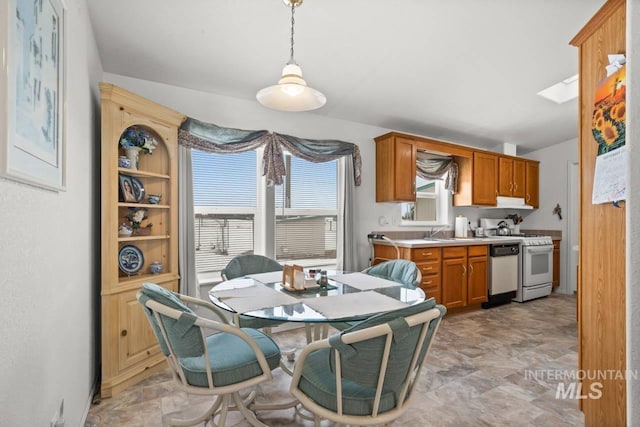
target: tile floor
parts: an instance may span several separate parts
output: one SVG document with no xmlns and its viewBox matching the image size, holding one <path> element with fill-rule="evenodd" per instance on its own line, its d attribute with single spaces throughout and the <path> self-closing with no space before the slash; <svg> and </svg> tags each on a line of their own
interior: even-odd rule
<svg viewBox="0 0 640 427">
<path fill-rule="evenodd" d="M 445 317 L 429 354 L 410 409 L 392 425 L 399 426 L 582 426 L 584 422 L 575 399 L 555 399 L 558 379 L 541 374 L 535 379 L 530 372 L 537 370 L 566 372 L 577 369 L 576 297 L 555 294 L 550 297 L 521 304 L 515 303 L 490 309 Z M 160 426 L 162 414 L 202 404 L 204 398 L 175 391 L 170 375 L 168 372 L 156 375 L 110 399 L 105 399 L 90 408 L 85 427 L 130 426 Z M 259 419 L 271 426 L 306 426 L 314 424 L 294 416 L 293 410 L 258 412 Z M 259 399 L 263 401 L 282 401 L 285 397 L 289 379 L 279 368 L 272 383 L 261 386 Z M 284 348 L 293 345 L 304 345 L 303 329 L 275 334 L 275 340 Z M 325 421 L 322 426 L 333 425 Z"/>
</svg>

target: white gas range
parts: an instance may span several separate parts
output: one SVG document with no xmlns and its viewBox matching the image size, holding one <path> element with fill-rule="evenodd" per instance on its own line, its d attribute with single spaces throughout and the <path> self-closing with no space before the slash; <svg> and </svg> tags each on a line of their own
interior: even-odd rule
<svg viewBox="0 0 640 427">
<path fill-rule="evenodd" d="M 491 237 L 515 240 L 519 241 L 521 248 L 518 261 L 519 269 L 518 284 L 516 294 L 512 301 L 522 302 L 550 295 L 552 290 L 553 270 L 553 242 L 550 236 L 531 235 L 521 234 L 502 236 L 495 235 L 498 227 L 498 223 L 505 220 L 497 219 L 485 219 L 480 220 L 481 225 Z"/>
</svg>

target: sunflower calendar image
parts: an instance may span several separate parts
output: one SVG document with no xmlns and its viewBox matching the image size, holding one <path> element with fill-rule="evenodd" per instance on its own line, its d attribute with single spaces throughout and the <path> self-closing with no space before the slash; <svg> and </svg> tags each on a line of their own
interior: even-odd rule
<svg viewBox="0 0 640 427">
<path fill-rule="evenodd" d="M 612 202 L 616 203 L 626 199 L 626 180 L 627 156 L 625 144 L 626 92 L 626 68 L 623 64 L 619 69 L 609 75 L 598 84 L 595 95 L 592 125 L 592 133 L 597 146 L 597 151 L 592 198 L 592 204 L 598 204 Z"/>
</svg>

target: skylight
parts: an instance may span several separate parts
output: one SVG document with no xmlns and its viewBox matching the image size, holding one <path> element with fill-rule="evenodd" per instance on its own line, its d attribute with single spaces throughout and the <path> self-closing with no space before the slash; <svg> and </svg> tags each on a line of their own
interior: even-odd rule
<svg viewBox="0 0 640 427">
<path fill-rule="evenodd" d="M 537 95 L 541 96 L 558 104 L 562 104 L 571 100 L 578 96 L 578 75 L 576 74 L 537 93 Z"/>
</svg>

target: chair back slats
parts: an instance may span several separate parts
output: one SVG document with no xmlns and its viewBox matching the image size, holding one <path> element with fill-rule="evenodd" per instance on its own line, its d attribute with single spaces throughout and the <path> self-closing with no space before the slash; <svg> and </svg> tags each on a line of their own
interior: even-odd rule
<svg viewBox="0 0 640 427">
<path fill-rule="evenodd" d="M 378 412 L 386 374 L 391 350 L 391 346 L 393 341 L 393 334 L 389 332 L 386 336 L 385 346 L 382 359 L 381 364 L 379 368 L 379 374 L 378 383 L 376 387 L 376 391 L 372 413 L 372 416 L 377 416 Z"/>
<path fill-rule="evenodd" d="M 336 361 L 335 376 L 336 384 L 337 406 L 337 410 L 338 414 L 342 415 L 343 413 L 342 384 L 342 379 L 341 358 L 340 353 L 338 349 L 334 349 L 334 356 Z"/>
</svg>

